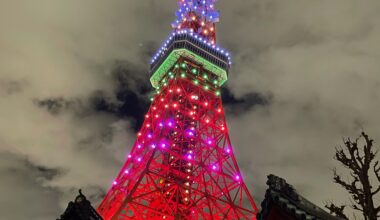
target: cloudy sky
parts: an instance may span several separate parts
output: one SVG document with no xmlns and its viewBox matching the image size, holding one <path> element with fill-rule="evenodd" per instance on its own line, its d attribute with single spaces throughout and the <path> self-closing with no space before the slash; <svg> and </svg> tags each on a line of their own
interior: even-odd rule
<svg viewBox="0 0 380 220">
<path fill-rule="evenodd" d="M 148 63 L 151 56 L 170 31 L 170 23 L 174 20 L 175 0 L 16 0 L 0 0 L 0 219 L 14 220 L 35 219 L 45 220 L 57 218 L 80 187 L 96 206 L 115 177 L 134 141 L 136 133 L 148 108 L 148 96 L 153 92 L 148 80 Z M 285 177 L 302 194 L 320 206 L 327 200 L 348 201 L 348 197 L 331 180 L 331 169 L 336 165 L 332 160 L 334 149 L 346 135 L 354 137 L 364 128 L 376 140 L 380 140 L 380 61 L 380 0 L 220 0 L 217 6 L 221 11 L 221 22 L 218 26 L 218 43 L 232 51 L 234 62 L 229 81 L 224 90 L 223 95 L 231 138 L 247 184 L 259 205 L 265 191 L 266 175 L 272 173 Z"/>
</svg>

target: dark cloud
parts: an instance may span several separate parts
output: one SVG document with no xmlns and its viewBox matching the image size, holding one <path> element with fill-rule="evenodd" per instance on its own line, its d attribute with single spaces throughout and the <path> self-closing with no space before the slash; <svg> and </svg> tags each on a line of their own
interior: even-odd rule
<svg viewBox="0 0 380 220">
<path fill-rule="evenodd" d="M 74 196 L 78 188 L 82 188 L 95 205 L 100 201 L 122 164 L 135 138 L 134 133 L 139 129 L 148 106 L 152 90 L 149 84 L 148 64 L 150 56 L 168 35 L 176 4 L 172 1 L 140 0 L 116 1 L 85 0 L 81 1 L 11 1 L 3 0 L 0 9 L 0 106 L 1 123 L 0 128 L 0 172 L 2 194 L 0 219 L 54 219 Z M 332 198 L 343 201 L 348 199 L 341 190 L 332 184 L 330 168 L 336 165 L 332 159 L 334 148 L 344 136 L 353 136 L 364 127 L 375 139 L 380 140 L 377 127 L 380 123 L 378 112 L 380 100 L 379 85 L 380 27 L 379 4 L 378 0 L 369 0 L 364 3 L 353 0 L 292 1 L 274 0 L 263 1 L 221 0 L 216 7 L 221 9 L 222 18 L 217 30 L 219 43 L 232 50 L 234 63 L 223 95 L 232 142 L 246 181 L 259 204 L 264 192 L 266 174 L 273 173 L 283 176 L 308 198 L 319 204 Z M 23 212 L 14 212 L 23 206 Z"/>
<path fill-rule="evenodd" d="M 223 102 L 223 106 L 228 110 L 228 114 L 232 114 L 237 115 L 244 113 L 251 110 L 255 107 L 264 105 L 268 105 L 270 102 L 271 97 L 265 97 L 262 95 L 258 93 L 249 93 L 245 94 L 242 96 L 237 97 L 231 92 L 229 88 L 223 88 L 222 91 L 221 95 Z"/>
</svg>

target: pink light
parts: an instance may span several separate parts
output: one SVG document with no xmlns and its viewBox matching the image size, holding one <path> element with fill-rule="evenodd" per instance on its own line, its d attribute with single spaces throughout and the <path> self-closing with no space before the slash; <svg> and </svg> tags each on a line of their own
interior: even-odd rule
<svg viewBox="0 0 380 220">
<path fill-rule="evenodd" d="M 187 155 L 187 158 L 191 160 L 192 158 L 192 156 L 191 155 Z"/>
<path fill-rule="evenodd" d="M 129 170 L 125 170 L 124 174 L 125 172 L 125 174 L 129 174 Z"/>
<path fill-rule="evenodd" d="M 228 147 L 226 150 L 227 153 L 230 153 L 231 151 L 230 147 L 229 149 Z"/>
<path fill-rule="evenodd" d="M 214 170 L 218 169 L 217 168 L 216 165 L 213 165 L 212 168 Z"/>
<path fill-rule="evenodd" d="M 128 156 L 129 159 L 132 157 L 130 153 Z"/>
<path fill-rule="evenodd" d="M 165 148 L 166 146 L 165 142 L 164 144 L 163 142 L 161 145 L 162 148 Z"/>
<path fill-rule="evenodd" d="M 180 88 L 176 88 L 178 89 L 176 90 L 178 93 L 182 91 L 181 90 Z"/>
<path fill-rule="evenodd" d="M 164 126 L 163 123 L 159 123 L 159 127 L 163 127 Z"/>
<path fill-rule="evenodd" d="M 236 175 L 235 178 L 235 180 L 239 181 L 240 180 L 240 176 L 238 175 Z"/>
<path fill-rule="evenodd" d="M 137 147 L 140 149 L 142 146 L 139 144 Z"/>
<path fill-rule="evenodd" d="M 117 181 L 113 181 L 113 185 L 117 185 Z"/>
<path fill-rule="evenodd" d="M 222 109 L 220 108 L 216 110 L 218 111 L 216 112 L 221 113 L 222 111 Z"/>
<path fill-rule="evenodd" d="M 148 138 L 152 138 L 152 134 L 148 134 Z"/>
<path fill-rule="evenodd" d="M 155 149 L 156 147 L 155 143 L 154 145 L 153 143 L 151 146 L 152 149 Z"/>
<path fill-rule="evenodd" d="M 139 162 L 141 162 L 142 158 L 140 157 L 136 160 Z"/>
<path fill-rule="evenodd" d="M 212 144 L 212 140 L 208 140 L 207 142 L 210 146 Z"/>
</svg>

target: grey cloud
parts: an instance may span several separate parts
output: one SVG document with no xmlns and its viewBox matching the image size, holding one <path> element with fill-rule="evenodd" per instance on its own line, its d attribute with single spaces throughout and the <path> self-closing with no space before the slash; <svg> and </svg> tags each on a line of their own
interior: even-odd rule
<svg viewBox="0 0 380 220">
<path fill-rule="evenodd" d="M 149 94 L 142 82 L 148 79 L 149 56 L 168 34 L 176 5 L 173 1 L 140 0 L 90 1 L 12 1 L 2 0 L 0 10 L 0 116 L 0 155 L 14 155 L 1 160 L 2 189 L 7 190 L 16 182 L 17 195 L 10 201 L 0 198 L 1 207 L 8 207 L 0 214 L 11 220 L 25 219 L 23 213 L 13 212 L 23 206 L 27 215 L 33 219 L 53 219 L 74 195 L 77 188 L 82 187 L 96 205 L 115 176 L 134 140 L 134 128 L 130 118 L 121 118 L 112 111 L 96 111 L 91 100 L 101 94 L 110 105 L 121 106 L 115 94 L 122 85 L 141 100 Z M 312 1 L 298 0 L 287 1 L 277 0 L 260 1 L 256 0 L 220 0 L 217 6 L 222 12 L 221 22 L 218 26 L 218 42 L 233 51 L 234 62 L 227 88 L 236 100 L 244 100 L 243 104 L 237 106 L 230 103 L 227 118 L 235 151 L 247 182 L 259 204 L 265 189 L 265 175 L 272 172 L 284 177 L 307 197 L 319 204 L 328 199 L 346 200 L 347 196 L 337 187 L 332 184 L 330 168 L 336 165 L 332 159 L 334 147 L 339 144 L 343 136 L 353 136 L 364 127 L 375 139 L 380 140 L 378 132 L 379 116 L 379 78 L 380 30 L 379 1 L 331 0 Z M 60 174 L 47 177 L 39 174 L 38 167 L 50 170 L 58 170 Z M 252 93 L 266 100 L 256 105 L 249 104 Z M 38 197 L 40 203 L 33 202 L 33 206 L 23 205 L 26 200 L 31 201 Z M 120 78 L 115 81 L 115 72 L 119 69 Z M 7 171 L 11 168 L 21 170 L 14 173 Z M 26 159 L 30 165 L 18 165 Z M 126 105 L 124 110 L 135 107 Z"/>
</svg>

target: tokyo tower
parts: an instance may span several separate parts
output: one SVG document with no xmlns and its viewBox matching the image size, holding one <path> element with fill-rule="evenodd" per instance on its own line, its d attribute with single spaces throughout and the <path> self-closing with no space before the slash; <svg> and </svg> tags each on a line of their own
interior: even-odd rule
<svg viewBox="0 0 380 220">
<path fill-rule="evenodd" d="M 179 0 L 179 8 L 176 13 L 177 19 L 172 25 L 174 30 L 151 61 L 151 83 L 157 94 L 152 98 L 152 102 L 136 141 L 123 167 L 97 210 L 105 220 L 137 219 L 256 219 L 257 208 L 244 182 L 234 155 L 227 129 L 219 88 L 226 82 L 231 61 L 229 53 L 216 45 L 215 25 L 219 20 L 219 13 L 214 8 L 215 0 Z"/>
</svg>

